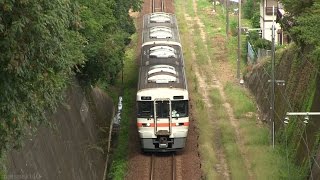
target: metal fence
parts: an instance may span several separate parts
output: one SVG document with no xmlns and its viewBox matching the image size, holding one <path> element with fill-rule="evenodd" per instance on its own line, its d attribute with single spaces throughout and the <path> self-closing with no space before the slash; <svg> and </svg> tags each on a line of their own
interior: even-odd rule
<svg viewBox="0 0 320 180">
<path fill-rule="evenodd" d="M 272 55 L 271 50 L 262 49 L 258 49 L 258 51 L 257 55 L 258 61 L 267 57 L 271 57 L 271 53 Z"/>
<path fill-rule="evenodd" d="M 261 49 L 259 47 L 257 54 L 253 47 L 250 43 L 249 41 L 247 44 L 247 63 L 250 64 L 254 64 L 261 60 L 271 56 L 271 50 Z"/>
<path fill-rule="evenodd" d="M 248 49 L 247 54 L 247 60 L 248 64 L 254 64 L 256 61 L 256 57 L 257 57 L 256 53 L 253 48 L 251 44 L 250 43 L 249 41 L 247 44 L 247 51 Z"/>
</svg>

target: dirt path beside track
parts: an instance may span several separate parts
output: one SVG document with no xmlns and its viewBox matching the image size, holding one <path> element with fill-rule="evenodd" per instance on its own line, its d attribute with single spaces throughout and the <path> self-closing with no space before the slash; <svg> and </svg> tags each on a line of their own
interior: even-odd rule
<svg viewBox="0 0 320 180">
<path fill-rule="evenodd" d="M 208 39 L 213 43 L 214 50 L 210 51 L 207 46 L 208 37 L 205 32 L 205 28 L 198 15 L 197 9 L 197 1 L 193 0 L 193 4 L 194 16 L 190 15 L 186 10 L 184 15 L 188 25 L 189 32 L 195 32 L 195 27 L 197 27 L 201 37 L 202 42 L 205 46 L 207 53 L 213 52 L 215 57 L 219 57 L 216 59 L 211 59 L 208 53 L 206 56 L 205 68 L 199 63 L 192 63 L 192 68 L 197 78 L 197 83 L 202 95 L 202 98 L 208 113 L 214 113 L 210 97 L 210 92 L 214 89 L 218 90 L 226 113 L 235 133 L 236 144 L 244 161 L 245 168 L 250 179 L 255 179 L 255 177 L 250 163 L 247 157 L 248 155 L 241 135 L 239 122 L 234 116 L 234 111 L 232 107 L 228 102 L 224 88 L 224 84 L 227 82 L 233 82 L 237 81 L 234 75 L 235 73 L 228 61 L 227 57 L 228 51 L 226 47 L 226 38 L 220 35 L 216 35 L 213 40 Z M 217 119 L 211 118 L 211 124 L 214 130 L 215 144 L 214 149 L 215 155 L 219 163 L 213 167 L 222 179 L 231 179 L 230 168 L 226 158 L 225 148 L 222 144 L 221 133 L 217 125 Z M 197 60 L 195 48 L 189 48 L 193 50 L 191 53 L 192 57 L 192 62 L 196 62 Z M 190 47 L 195 46 L 196 42 L 189 41 Z M 213 71 L 214 67 L 218 70 Z M 189 37 L 193 37 L 191 33 Z"/>
</svg>

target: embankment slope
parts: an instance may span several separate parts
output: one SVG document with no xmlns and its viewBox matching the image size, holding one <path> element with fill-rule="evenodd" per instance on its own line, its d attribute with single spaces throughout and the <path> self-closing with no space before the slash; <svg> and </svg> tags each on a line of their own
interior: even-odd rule
<svg viewBox="0 0 320 180">
<path fill-rule="evenodd" d="M 111 99 L 98 88 L 94 88 L 88 93 L 84 93 L 78 83 L 74 82 L 72 86 L 66 91 L 66 99 L 65 103 L 58 107 L 57 112 L 53 115 L 51 127 L 44 125 L 40 127 L 34 136 L 27 137 L 24 142 L 24 146 L 20 150 L 15 150 L 9 153 L 7 159 L 7 178 L 33 177 L 38 178 L 52 180 L 58 179 L 75 180 L 87 180 L 102 179 L 104 171 L 105 159 L 102 146 L 107 144 L 104 131 L 108 132 L 108 128 L 113 112 L 113 104 Z"/>
</svg>

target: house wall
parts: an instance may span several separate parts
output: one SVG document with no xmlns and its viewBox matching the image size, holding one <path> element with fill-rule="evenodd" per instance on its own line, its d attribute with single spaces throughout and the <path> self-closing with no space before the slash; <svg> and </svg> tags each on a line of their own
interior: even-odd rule
<svg viewBox="0 0 320 180">
<path fill-rule="evenodd" d="M 264 8 L 268 5 L 269 8 L 271 5 L 275 5 L 275 12 L 276 14 L 277 3 L 277 1 L 273 0 L 261 0 L 260 5 L 260 26 L 262 30 L 262 38 L 272 41 L 272 29 L 273 19 L 275 22 L 276 18 L 276 15 L 275 16 L 269 15 L 266 14 L 266 8 Z M 274 22 L 276 27 L 275 32 L 275 44 L 278 44 L 282 42 L 278 42 L 278 37 L 277 30 L 281 29 L 281 27 L 279 23 Z"/>
</svg>

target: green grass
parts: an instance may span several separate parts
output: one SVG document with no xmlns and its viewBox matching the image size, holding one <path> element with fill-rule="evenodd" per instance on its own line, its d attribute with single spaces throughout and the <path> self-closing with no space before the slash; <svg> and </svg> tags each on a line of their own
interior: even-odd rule
<svg viewBox="0 0 320 180">
<path fill-rule="evenodd" d="M 221 138 L 222 147 L 225 152 L 232 179 L 248 179 L 248 175 L 243 158 L 236 143 L 234 127 L 230 123 L 225 109 L 221 105 L 223 102 L 218 89 L 213 89 L 210 93 L 210 98 L 213 106 L 211 111 L 206 108 L 198 87 L 198 81 L 193 70 L 193 64 L 197 63 L 202 69 L 202 73 L 214 68 L 215 56 L 212 52 L 214 50 L 212 41 L 215 36 L 225 36 L 225 15 L 221 6 L 217 6 L 217 16 L 210 15 L 211 2 L 204 0 L 198 0 L 198 15 L 205 26 L 203 28 L 206 32 L 206 39 L 204 43 L 201 38 L 199 28 L 195 21 L 192 22 L 185 19 L 185 12 L 190 17 L 194 17 L 194 11 L 189 11 L 193 4 L 188 1 L 179 0 L 174 3 L 176 3 L 176 13 L 179 21 L 180 33 L 183 44 L 186 67 L 189 85 L 189 90 L 195 112 L 194 116 L 197 120 L 197 125 L 199 129 L 199 149 L 202 160 L 202 169 L 205 179 L 219 179 L 219 174 L 214 168 L 218 162 L 215 150 L 217 146 L 216 138 Z M 287 151 L 279 148 L 273 150 L 270 144 L 270 134 L 267 127 L 257 122 L 256 115 L 256 108 L 255 104 L 246 91 L 241 87 L 230 83 L 226 83 L 224 88 L 228 101 L 234 110 L 234 115 L 239 122 L 241 138 L 244 143 L 246 152 L 246 157 L 250 163 L 251 169 L 256 179 L 303 179 L 298 175 L 302 170 L 287 160 Z M 227 43 L 228 59 L 234 70 L 236 69 L 237 49 L 237 37 L 230 36 Z M 216 124 L 222 137 L 215 137 L 213 125 L 211 119 L 218 119 Z M 208 51 L 214 67 L 208 67 L 206 62 L 208 59 L 206 54 Z M 196 62 L 192 61 L 191 51 L 193 47 L 196 53 Z M 194 32 L 192 34 L 188 28 L 187 23 L 193 23 Z M 241 60 L 241 68 L 246 67 Z M 248 20 L 242 20 L 245 25 Z M 206 43 L 208 49 L 204 48 Z M 242 36 L 242 41 L 246 40 Z"/>
<path fill-rule="evenodd" d="M 194 17 L 195 13 L 193 6 L 193 0 L 186 0 L 182 2 L 185 4 L 189 4 L 187 6 L 183 6 L 186 7 L 186 10 L 191 17 Z"/>
<path fill-rule="evenodd" d="M 231 175 L 235 180 L 237 178 L 246 179 L 248 176 L 244 168 L 245 167 L 239 151 L 234 138 L 235 136 L 227 117 L 224 109 L 221 105 L 221 100 L 219 90 L 215 89 L 214 88 L 210 94 L 213 103 L 214 101 L 214 106 L 212 111 L 206 107 L 198 88 L 198 82 L 197 78 L 193 72 L 192 66 L 195 62 L 206 71 L 211 71 L 214 67 L 208 67 L 207 62 L 208 60 L 208 48 L 212 47 L 209 39 L 204 43 L 200 33 L 200 28 L 198 24 L 193 25 L 194 30 L 193 35 L 190 35 L 190 31 L 188 31 L 187 21 L 185 20 L 183 10 L 188 8 L 181 8 L 184 4 L 180 1 L 176 1 L 177 5 L 176 8 L 176 12 L 179 20 L 179 24 L 182 42 L 183 42 L 184 46 L 187 74 L 189 83 L 189 91 L 193 101 L 191 102 L 195 108 L 195 112 L 194 116 L 197 120 L 200 135 L 199 140 L 199 150 L 203 160 L 202 165 L 203 172 L 206 179 L 217 179 L 221 178 L 217 171 L 213 170 L 218 162 L 216 149 L 221 146 L 214 141 L 218 138 L 221 138 L 222 145 L 226 152 L 228 164 L 232 172 Z M 216 137 L 215 126 L 220 126 L 221 137 Z M 196 57 L 196 61 L 192 60 L 191 51 L 192 47 L 195 49 Z M 209 53 L 209 57 L 213 58 L 213 53 Z M 212 33 L 212 37 L 217 31 L 215 29 Z M 212 121 L 212 119 L 218 119 L 218 121 Z M 205 73 L 203 69 L 200 73 Z M 214 122 L 218 122 L 219 123 L 211 124 Z M 190 37 L 192 37 L 192 41 L 190 41 Z"/>
<path fill-rule="evenodd" d="M 213 108 L 217 118 L 220 131 L 221 131 L 222 144 L 225 150 L 225 152 L 227 160 L 231 173 L 231 179 L 248 179 L 248 175 L 246 170 L 245 167 L 244 161 L 241 154 L 239 149 L 236 143 L 237 140 L 234 138 L 236 137 L 233 126 L 230 123 L 230 121 L 225 108 L 221 105 L 223 102 L 219 90 L 214 89 L 210 94 L 210 97 L 213 104 Z"/>
<path fill-rule="evenodd" d="M 244 91 L 243 87 L 235 85 L 233 83 L 227 82 L 224 88 L 226 93 L 227 93 L 229 98 L 228 99 L 229 102 L 233 108 L 234 112 L 234 116 L 237 118 L 241 118 L 246 116 L 247 113 L 256 111 L 256 109 L 255 105 L 249 97 L 249 94 Z"/>
<path fill-rule="evenodd" d="M 193 40 L 195 44 L 195 49 L 197 49 L 197 51 L 195 51 L 196 59 L 197 59 L 195 63 L 196 63 L 201 66 L 207 66 L 207 50 L 204 43 L 203 42 L 201 36 L 198 35 L 200 35 L 200 31 L 198 26 L 196 24 L 194 28 L 195 30 L 195 34 L 198 34 L 195 36 L 193 36 Z"/>
<path fill-rule="evenodd" d="M 279 146 L 274 149 L 270 145 L 270 134 L 269 129 L 265 126 L 257 127 L 257 123 L 255 118 L 241 118 L 240 121 L 240 130 L 243 135 L 246 148 L 249 155 L 251 165 L 255 174 L 257 179 L 302 179 L 300 172 L 303 170 L 296 166 L 287 159 L 287 151 L 281 146 Z"/>
<path fill-rule="evenodd" d="M 135 95 L 135 90 L 129 88 L 125 88 L 124 90 L 123 101 L 123 110 L 121 122 L 121 129 L 119 133 L 118 142 L 118 144 L 114 154 L 111 170 L 109 177 L 109 178 L 122 180 L 125 176 L 127 171 L 128 165 L 127 166 L 128 152 L 128 148 L 129 130 L 129 126 L 130 122 L 134 116 L 132 116 L 134 111 L 133 110 L 135 103 L 134 99 Z"/>
<path fill-rule="evenodd" d="M 225 27 L 220 26 L 215 23 L 215 18 L 204 18 L 208 16 L 212 16 L 211 13 L 212 13 L 212 9 L 210 5 L 210 2 L 206 1 L 198 1 L 198 15 L 204 24 L 205 25 L 207 25 L 204 27 L 207 34 L 210 38 L 211 37 L 217 33 L 217 32 L 223 34 L 225 31 Z M 223 13 L 221 8 L 217 8 L 218 12 L 219 13 Z M 220 11 L 222 12 L 219 12 Z"/>
<path fill-rule="evenodd" d="M 0 180 L 4 180 L 5 174 L 3 171 L 0 171 Z"/>
<path fill-rule="evenodd" d="M 1 152 L 3 153 L 1 157 L 0 158 L 0 180 L 4 180 L 6 176 L 7 169 L 6 164 L 7 166 L 7 161 L 8 157 L 7 159 L 8 152 L 6 151 Z"/>
<path fill-rule="evenodd" d="M 199 150 L 201 154 L 202 159 L 203 159 L 202 163 L 203 171 L 207 173 L 205 175 L 206 179 L 217 179 L 218 176 L 216 172 L 212 170 L 218 162 L 216 155 L 215 149 L 214 138 L 215 140 L 214 134 L 214 130 L 213 126 L 207 124 L 211 124 L 210 119 L 211 117 L 212 119 L 212 114 L 206 110 L 204 103 L 201 98 L 200 94 L 195 94 L 195 98 L 199 99 L 196 102 L 196 111 L 195 118 L 198 119 L 198 124 L 199 130 L 199 134 L 203 135 L 204 134 L 206 135 L 204 136 L 200 136 L 199 139 Z"/>
<path fill-rule="evenodd" d="M 127 163 L 128 157 L 128 141 L 129 137 L 130 121 L 132 121 L 135 116 L 134 111 L 135 103 L 136 89 L 138 74 L 138 69 L 136 61 L 135 47 L 137 46 L 137 35 L 135 34 L 132 38 L 132 42 L 130 46 L 126 49 L 126 58 L 124 62 L 124 70 L 123 93 L 123 107 L 121 123 L 121 129 L 119 133 L 118 140 L 118 144 L 114 154 L 110 173 L 109 176 L 110 179 L 116 179 L 121 180 L 125 177 L 128 167 Z M 116 83 L 117 89 L 121 89 L 122 85 L 122 79 L 120 74 L 120 76 Z M 120 91 L 115 94 L 119 95 Z"/>
<path fill-rule="evenodd" d="M 257 120 L 254 114 L 256 113 L 255 106 L 252 99 L 251 99 L 246 91 L 242 87 L 227 83 L 225 89 L 228 98 L 228 102 L 232 105 L 235 115 L 238 118 L 240 126 L 240 131 L 243 136 L 242 139 L 247 150 L 249 161 L 251 165 L 253 171 L 257 179 L 302 179 L 300 173 L 302 170 L 287 160 L 288 151 L 279 148 L 273 149 L 270 145 L 270 134 L 269 130 L 265 124 L 257 125 Z M 249 112 L 253 112 L 253 115 L 248 114 Z M 232 140 L 229 140 L 230 143 Z"/>
<path fill-rule="evenodd" d="M 215 16 L 211 13 L 213 6 L 210 1 L 204 0 L 198 0 L 198 15 L 205 26 L 204 28 L 206 31 L 207 38 L 206 42 L 209 50 L 213 49 L 213 38 L 217 36 L 222 36 L 226 39 L 226 16 L 224 8 L 222 5 L 217 6 L 217 10 Z M 227 51 L 226 53 L 228 58 L 229 63 L 230 63 L 235 71 L 237 67 L 237 59 L 238 40 L 237 36 L 228 36 L 228 43 L 226 43 Z M 241 52 L 242 54 L 240 66 L 241 73 L 245 70 L 245 55 Z M 237 16 L 230 14 L 229 17 L 229 25 L 233 24 L 230 22 L 237 22 Z M 241 35 L 241 42 L 242 50 L 245 43 L 245 35 Z M 242 19 L 242 26 L 248 26 L 249 20 Z M 217 59 L 210 52 L 210 58 L 214 61 Z M 231 32 L 231 25 L 229 28 Z"/>
</svg>

